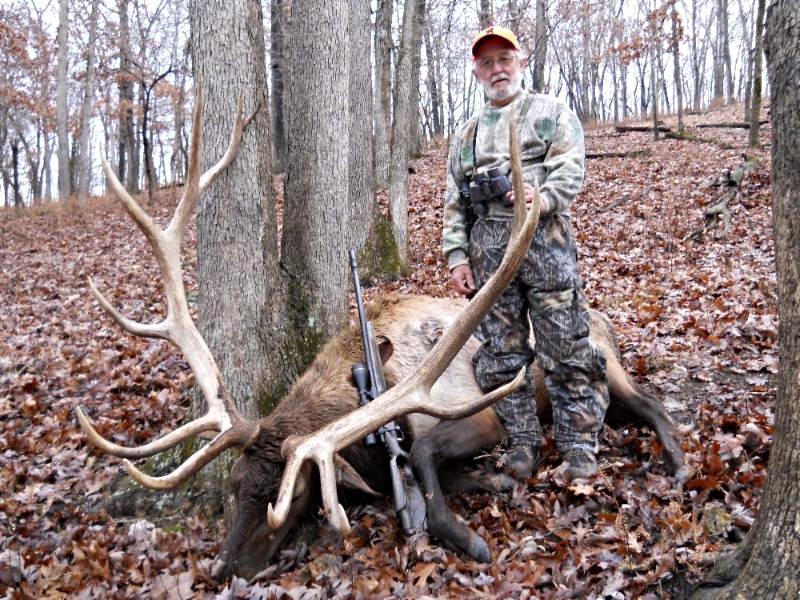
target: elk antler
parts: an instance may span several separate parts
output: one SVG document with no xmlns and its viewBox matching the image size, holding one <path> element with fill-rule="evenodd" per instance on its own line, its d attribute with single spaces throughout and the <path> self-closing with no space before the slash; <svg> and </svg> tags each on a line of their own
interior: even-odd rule
<svg viewBox="0 0 800 600">
<path fill-rule="evenodd" d="M 89 285 L 100 304 L 124 330 L 138 336 L 163 338 L 172 342 L 182 351 L 193 372 L 207 403 L 207 413 L 152 442 L 138 447 L 123 447 L 108 441 L 100 435 L 79 406 L 75 408 L 79 422 L 91 442 L 105 452 L 125 458 L 138 458 L 154 455 L 203 432 L 212 431 L 218 432 L 208 445 L 196 452 L 171 473 L 161 477 L 152 477 L 140 471 L 128 460 L 123 461 L 131 477 L 144 486 L 155 489 L 168 489 L 176 486 L 195 473 L 229 447 L 244 444 L 255 431 L 256 425 L 242 416 L 226 391 L 217 365 L 206 343 L 191 318 L 183 283 L 180 253 L 182 236 L 201 196 L 215 178 L 231 163 L 237 152 L 245 129 L 254 117 L 259 107 L 247 118 L 243 118 L 241 95 L 228 149 L 222 159 L 205 173 L 200 175 L 201 118 L 203 102 L 201 80 L 197 90 L 187 179 L 181 199 L 167 228 L 162 230 L 149 215 L 145 213 L 120 182 L 105 159 L 101 158 L 103 169 L 112 190 L 149 242 L 161 273 L 167 305 L 167 315 L 160 323 L 148 324 L 133 321 L 120 314 L 98 290 L 90 277 Z"/>
<path fill-rule="evenodd" d="M 525 373 L 523 368 L 513 381 L 479 398 L 445 402 L 433 402 L 430 393 L 431 388 L 472 334 L 496 300 L 511 281 L 523 260 L 533 238 L 539 221 L 540 200 L 537 189 L 532 207 L 526 211 L 525 197 L 518 143 L 513 126 L 510 126 L 510 141 L 515 211 L 511 237 L 501 265 L 461 313 L 426 357 L 417 371 L 374 400 L 329 424 L 312 434 L 302 437 L 292 436 L 283 443 L 282 451 L 287 463 L 275 507 L 268 505 L 268 524 L 276 529 L 283 524 L 288 515 L 296 479 L 304 462 L 309 459 L 317 463 L 320 475 L 323 503 L 329 521 L 344 536 L 350 531 L 349 523 L 337 495 L 333 455 L 389 421 L 409 413 L 419 412 L 445 419 L 462 418 L 485 408 L 522 385 Z"/>
</svg>

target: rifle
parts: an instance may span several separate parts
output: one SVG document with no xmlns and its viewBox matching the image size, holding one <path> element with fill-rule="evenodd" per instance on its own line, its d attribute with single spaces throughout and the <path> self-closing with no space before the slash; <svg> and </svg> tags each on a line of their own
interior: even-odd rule
<svg viewBox="0 0 800 600">
<path fill-rule="evenodd" d="M 389 456 L 389 465 L 394 506 L 404 532 L 409 535 L 421 528 L 425 518 L 425 508 L 424 499 L 411 470 L 408 453 L 400 446 L 403 436 L 402 430 L 393 420 L 382 426 L 376 433 L 370 433 L 364 441 L 367 446 L 375 445 L 378 438 L 383 442 Z M 366 363 L 355 363 L 352 367 L 353 379 L 359 394 L 359 404 L 363 405 L 376 398 L 387 389 L 377 340 L 372 323 L 367 320 L 362 295 L 359 274 L 357 268 L 355 249 L 351 247 L 349 255 Z"/>
</svg>

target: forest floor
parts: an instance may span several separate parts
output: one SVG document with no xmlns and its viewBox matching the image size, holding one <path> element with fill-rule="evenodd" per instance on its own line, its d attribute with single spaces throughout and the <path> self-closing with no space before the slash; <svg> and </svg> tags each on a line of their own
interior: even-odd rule
<svg viewBox="0 0 800 600">
<path fill-rule="evenodd" d="M 115 597 L 180 598 L 474 597 L 503 598 L 680 598 L 688 583 L 699 579 L 718 553 L 730 549 L 749 530 L 758 507 L 771 443 L 777 364 L 777 307 L 769 191 L 769 149 L 748 151 L 746 129 L 694 129 L 695 124 L 740 121 L 741 106 L 686 117 L 690 132 L 703 140 L 653 140 L 650 133 L 619 133 L 601 126 L 587 128 L 588 153 L 639 152 L 636 156 L 589 158 L 586 185 L 572 208 L 590 303 L 607 314 L 617 327 L 624 365 L 645 388 L 663 400 L 678 422 L 692 477 L 683 485 L 667 475 L 653 432 L 633 427 L 603 430 L 600 453 L 601 475 L 586 484 L 566 485 L 553 473 L 559 459 L 550 442 L 538 474 L 509 494 L 453 496 L 450 505 L 489 542 L 495 561 L 485 565 L 466 560 L 424 535 L 403 539 L 388 501 L 348 508 L 354 532 L 343 541 L 320 518 L 312 519 L 316 537 L 286 545 L 270 572 L 251 584 L 239 578 L 216 585 L 207 575 L 224 533 L 224 523 L 199 511 L 163 521 L 115 518 L 95 509 L 124 471 L 119 460 L 90 449 L 72 411 L 77 404 L 87 407 L 103 433 L 124 444 L 141 444 L 172 428 L 188 411 L 192 377 L 184 360 L 164 342 L 132 338 L 119 331 L 94 300 L 86 283 L 88 274 L 134 319 L 152 320 L 163 311 L 154 266 L 140 234 L 114 202 L 100 198 L 81 210 L 55 207 L 0 211 L 0 594 L 10 598 Z M 412 276 L 370 291 L 452 295 L 441 255 L 441 206 L 446 149 L 440 144 L 414 163 L 409 199 Z M 183 250 L 190 301 L 196 289 L 193 227 Z M 163 224 L 174 206 L 174 194 L 164 191 L 148 209 Z M 710 218 L 706 210 L 726 199 L 726 212 Z M 740 172 L 746 154 L 758 163 Z M 770 129 L 767 123 L 760 139 L 768 145 Z"/>
</svg>

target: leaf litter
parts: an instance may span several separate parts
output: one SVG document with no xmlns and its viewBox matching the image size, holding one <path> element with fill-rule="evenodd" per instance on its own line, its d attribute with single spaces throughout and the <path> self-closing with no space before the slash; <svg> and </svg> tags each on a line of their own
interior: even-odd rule
<svg viewBox="0 0 800 600">
<path fill-rule="evenodd" d="M 126 314 L 145 321 L 156 320 L 162 309 L 155 265 L 134 225 L 111 200 L 97 199 L 87 208 L 48 207 L 21 212 L 5 209 L 0 220 L 0 528 L 0 592 L 11 598 L 383 598 L 387 597 L 586 598 L 667 598 L 676 575 L 697 579 L 717 553 L 727 551 L 747 533 L 758 510 L 773 433 L 777 344 L 777 313 L 767 151 L 746 150 L 746 131 L 720 129 L 712 142 L 653 141 L 649 135 L 595 127 L 586 132 L 590 152 L 651 151 L 639 157 L 589 159 L 585 188 L 572 207 L 587 295 L 616 325 L 624 365 L 646 389 L 662 399 L 679 424 L 693 477 L 681 486 L 664 471 L 658 440 L 647 428 L 605 428 L 601 436 L 600 475 L 590 482 L 564 483 L 552 441 L 544 449 L 544 463 L 535 477 L 506 493 L 449 495 L 450 506 L 488 542 L 496 561 L 485 565 L 464 559 L 422 534 L 406 539 L 399 531 L 388 500 L 348 507 L 354 531 L 343 541 L 326 523 L 310 518 L 311 539 L 291 541 L 254 583 L 237 578 L 217 585 L 208 574 L 224 533 L 224 523 L 195 512 L 177 516 L 179 528 L 147 519 L 118 520 L 88 507 L 97 504 L 123 471 L 119 461 L 90 449 L 75 420 L 73 406 L 85 405 L 96 418 L 99 432 L 118 442 L 138 445 L 174 427 L 188 412 L 193 378 L 184 359 L 166 343 L 132 337 L 117 329 L 91 296 L 85 279 L 90 275 Z M 366 290 L 369 297 L 387 291 L 453 296 L 440 250 L 445 145 L 439 144 L 414 163 L 409 200 L 412 272 L 407 278 Z M 190 228 L 184 251 L 187 290 L 196 296 L 194 228 Z M 718 181 L 744 163 L 745 152 L 761 160 L 734 189 Z M 707 218 L 706 210 L 728 195 L 730 229 Z M 148 209 L 162 223 L 168 219 L 175 198 L 167 191 Z M 688 123 L 732 120 L 733 108 L 687 118 Z"/>
</svg>

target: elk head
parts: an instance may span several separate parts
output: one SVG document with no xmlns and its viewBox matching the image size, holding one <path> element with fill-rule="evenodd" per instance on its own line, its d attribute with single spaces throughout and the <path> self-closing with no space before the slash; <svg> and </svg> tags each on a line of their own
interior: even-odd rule
<svg viewBox="0 0 800 600">
<path fill-rule="evenodd" d="M 276 551 L 290 528 L 311 508 L 313 483 L 310 459 L 318 464 L 323 501 L 329 518 L 343 534 L 350 528 L 336 494 L 335 464 L 346 472 L 348 468 L 336 453 L 388 421 L 411 412 L 424 412 L 442 418 L 458 418 L 478 411 L 521 385 L 524 372 L 513 382 L 480 398 L 467 398 L 455 405 L 434 406 L 430 399 L 430 388 L 467 340 L 517 270 L 534 235 L 538 221 L 539 199 L 525 217 L 525 203 L 519 201 L 511 240 L 501 266 L 435 346 L 416 373 L 368 405 L 341 418 L 320 421 L 319 433 L 300 439 L 279 437 L 280 409 L 258 422 L 247 419 L 237 408 L 225 388 L 220 371 L 208 347 L 191 318 L 183 285 L 180 252 L 182 236 L 202 193 L 234 159 L 245 129 L 256 113 L 243 119 L 240 102 L 229 145 L 222 159 L 204 174 L 199 173 L 200 125 L 203 100 L 198 86 L 192 133 L 188 176 L 182 197 L 167 228 L 162 230 L 127 192 L 104 159 L 102 165 L 110 187 L 149 242 L 161 272 L 168 314 L 161 322 L 153 324 L 136 323 L 120 314 L 89 280 L 89 285 L 101 305 L 123 329 L 135 335 L 167 339 L 176 345 L 186 357 L 208 406 L 206 414 L 141 447 L 123 447 L 101 437 L 80 407 L 76 407 L 77 419 L 91 442 L 103 451 L 122 458 L 129 475 L 143 486 L 153 489 L 171 489 L 181 484 L 228 448 L 239 447 L 243 452 L 229 474 L 235 497 L 233 520 L 214 574 L 218 579 L 234 572 L 250 577 L 258 572 Z M 140 471 L 129 459 L 152 456 L 196 436 L 214 433 L 210 441 L 169 474 L 155 478 Z M 516 137 L 512 128 L 512 158 L 515 198 L 524 198 Z M 356 472 L 349 472 L 350 480 L 367 487 Z"/>
</svg>

